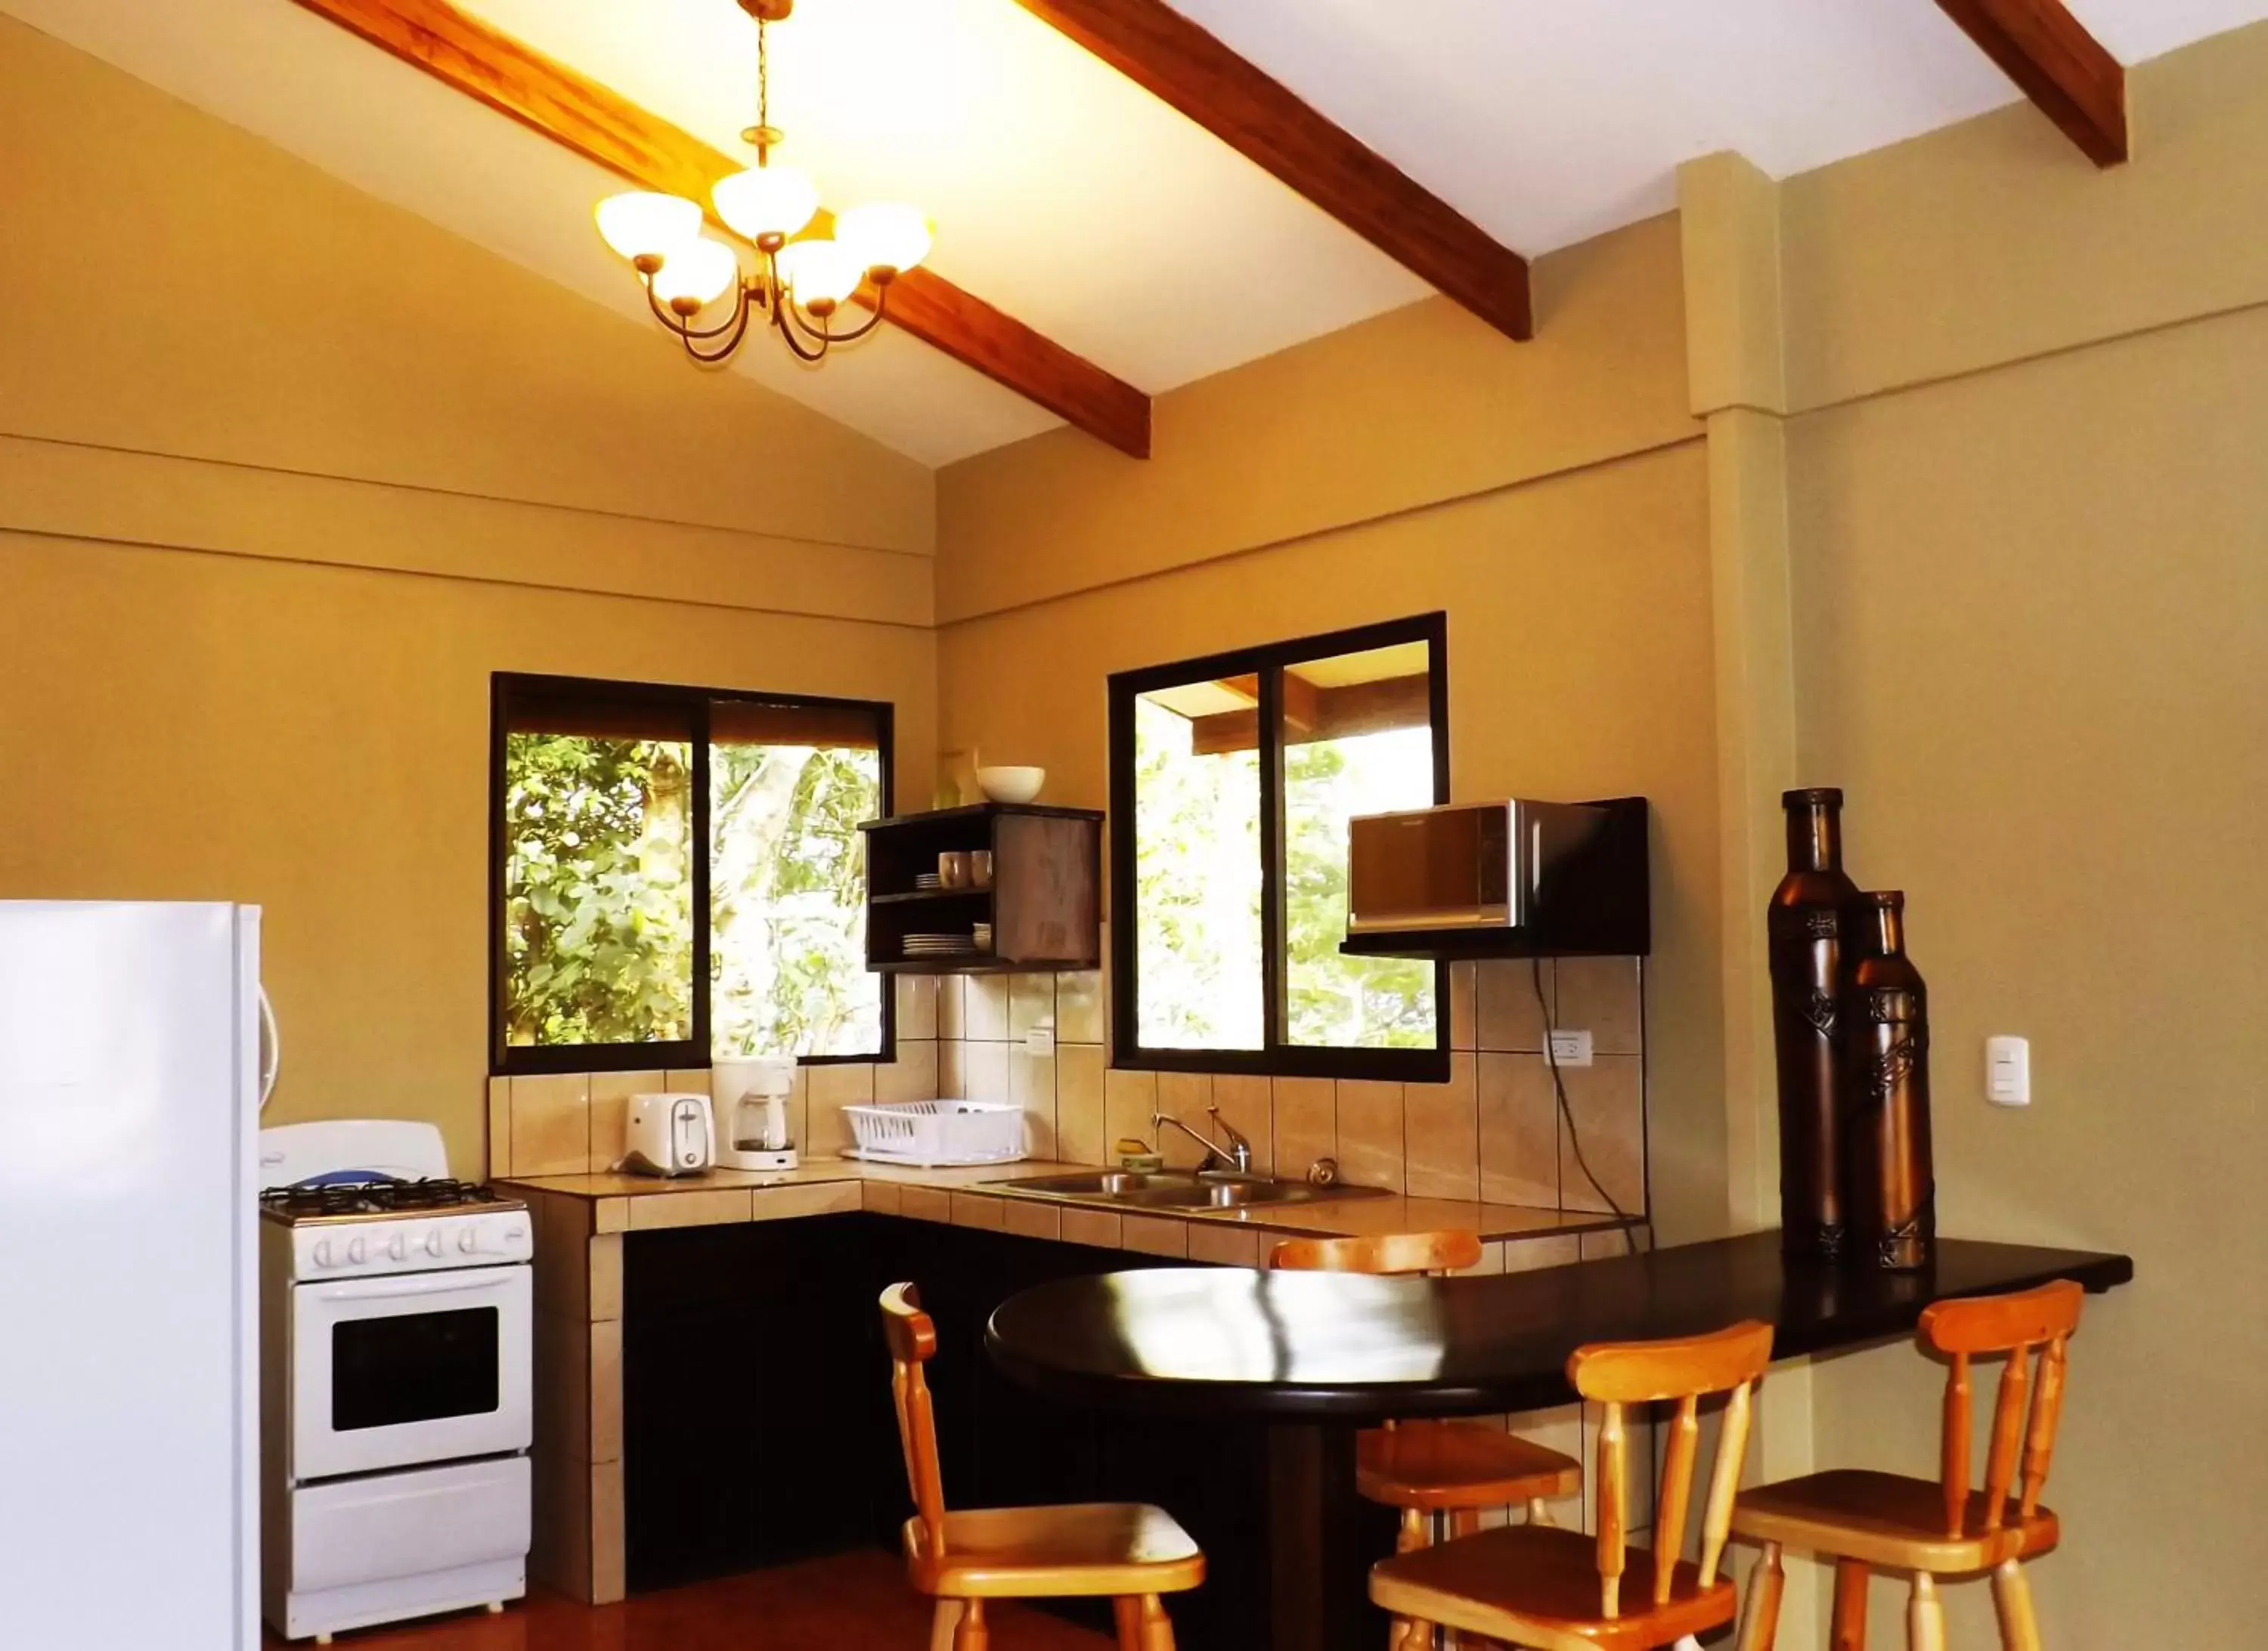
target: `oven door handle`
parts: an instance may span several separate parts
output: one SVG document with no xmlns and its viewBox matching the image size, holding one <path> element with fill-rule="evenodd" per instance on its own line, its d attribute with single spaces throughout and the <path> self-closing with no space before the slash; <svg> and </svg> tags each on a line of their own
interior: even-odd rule
<svg viewBox="0 0 2268 1651">
<path fill-rule="evenodd" d="M 314 1299 L 324 1301 L 350 1301 L 398 1299 L 458 1294 L 492 1294 L 509 1287 L 509 1274 L 504 1268 L 479 1269 L 483 1277 L 469 1280 L 459 1274 L 433 1274 L 395 1279 L 350 1281 L 313 1287 Z"/>
</svg>

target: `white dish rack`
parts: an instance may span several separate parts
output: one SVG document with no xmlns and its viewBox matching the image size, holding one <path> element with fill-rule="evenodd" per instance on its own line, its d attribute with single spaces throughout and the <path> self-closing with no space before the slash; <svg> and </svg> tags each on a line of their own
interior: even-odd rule
<svg viewBox="0 0 2268 1651">
<path fill-rule="evenodd" d="M 856 1139 L 856 1148 L 849 1154 L 862 1160 L 928 1168 L 1012 1163 L 1027 1156 L 1024 1115 L 1020 1106 L 961 1099 L 844 1105 Z"/>
</svg>

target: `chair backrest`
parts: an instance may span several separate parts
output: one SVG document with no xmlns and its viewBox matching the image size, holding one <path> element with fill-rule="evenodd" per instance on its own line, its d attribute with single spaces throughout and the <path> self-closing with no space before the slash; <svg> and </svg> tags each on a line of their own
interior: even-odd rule
<svg viewBox="0 0 2268 1651">
<path fill-rule="evenodd" d="M 1955 1538 L 2000 1529 L 2013 1485 L 2017 1490 L 2021 1517 L 2035 1513 L 2047 1475 L 2059 1420 L 2066 1375 L 2067 1341 L 2078 1323 L 2084 1292 L 2080 1284 L 2063 1279 L 2024 1293 L 1937 1302 L 1925 1311 L 1919 1321 L 1919 1338 L 1924 1345 L 1950 1358 L 1943 1405 L 1941 1478 L 1948 1535 Z M 2006 1355 L 1990 1435 L 1980 1532 L 1966 1531 L 1970 1490 L 1971 1406 L 1970 1372 L 1972 1355 Z"/>
<path fill-rule="evenodd" d="M 1379 1275 L 1457 1272 L 1479 1263 L 1484 1249 L 1477 1234 L 1466 1231 L 1440 1231 L 1359 1237 L 1291 1239 L 1278 1243 L 1270 1253 L 1269 1265 L 1273 1269 L 1347 1271 Z"/>
<path fill-rule="evenodd" d="M 933 1558 L 944 1553 L 945 1510 L 932 1398 L 923 1367 L 938 1350 L 934 1323 L 921 1308 L 914 1284 L 902 1283 L 891 1286 L 880 1296 L 884 1330 L 893 1364 L 892 1390 L 910 1493 L 925 1534 L 927 1552 Z"/>
<path fill-rule="evenodd" d="M 1677 1555 L 1682 1552 L 1697 1454 L 1699 1399 L 1716 1393 L 1728 1394 L 1703 1516 L 1699 1568 L 1701 1587 L 1714 1584 L 1727 1538 L 1750 1426 L 1754 1389 L 1770 1361 L 1773 1331 L 1768 1324 L 1747 1321 L 1711 1334 L 1668 1341 L 1592 1345 L 1578 1349 L 1568 1360 L 1567 1375 L 1579 1394 L 1602 1405 L 1597 1476 L 1597 1559 L 1603 1618 L 1621 1615 L 1620 1582 L 1626 1566 L 1629 1504 L 1626 1488 L 1625 1406 L 1675 1401 L 1655 1506 L 1653 1605 L 1669 1603 Z"/>
</svg>

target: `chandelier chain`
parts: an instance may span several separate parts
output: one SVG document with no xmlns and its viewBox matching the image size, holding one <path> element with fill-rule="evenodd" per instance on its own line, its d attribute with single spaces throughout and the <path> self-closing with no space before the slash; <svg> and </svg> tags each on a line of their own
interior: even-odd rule
<svg viewBox="0 0 2268 1651">
<path fill-rule="evenodd" d="M 757 24 L 758 40 L 758 68 L 759 98 L 758 123 L 760 130 L 769 130 L 769 77 L 768 23 L 760 18 Z"/>
</svg>

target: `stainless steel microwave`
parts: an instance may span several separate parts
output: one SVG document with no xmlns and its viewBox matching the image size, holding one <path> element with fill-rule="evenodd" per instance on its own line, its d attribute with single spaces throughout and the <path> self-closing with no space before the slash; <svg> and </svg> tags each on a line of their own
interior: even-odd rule
<svg viewBox="0 0 2268 1651">
<path fill-rule="evenodd" d="M 1514 799 L 1355 817 L 1350 830 L 1350 936 L 1383 936 L 1432 932 L 1503 932 L 1521 937 L 1521 949 L 1638 954 L 1647 949 L 1646 809 L 1642 798 L 1565 805 Z M 1483 943 L 1460 951 L 1491 950 Z"/>
</svg>

